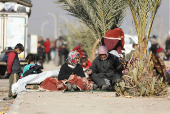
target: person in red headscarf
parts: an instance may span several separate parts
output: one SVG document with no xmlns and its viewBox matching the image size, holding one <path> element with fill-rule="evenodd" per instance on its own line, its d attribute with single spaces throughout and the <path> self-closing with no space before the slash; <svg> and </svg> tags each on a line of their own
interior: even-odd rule
<svg viewBox="0 0 170 114">
<path fill-rule="evenodd" d="M 81 58 L 84 56 L 84 52 L 81 45 L 79 45 L 73 49 L 73 51 L 77 51 L 80 55 L 80 59 Z"/>
<path fill-rule="evenodd" d="M 114 24 L 111 28 L 111 30 L 110 30 L 106 33 L 104 38 L 102 40 L 102 44 L 106 46 L 107 47 L 109 52 L 112 50 L 116 50 L 120 55 L 121 53 L 122 48 L 123 50 L 124 44 L 124 33 L 122 29 L 117 27 L 118 26 Z"/>
<path fill-rule="evenodd" d="M 50 48 L 50 41 L 48 37 L 44 43 L 44 47 L 45 45 L 47 59 L 47 63 L 49 63 L 50 59 L 51 61 Z"/>
</svg>

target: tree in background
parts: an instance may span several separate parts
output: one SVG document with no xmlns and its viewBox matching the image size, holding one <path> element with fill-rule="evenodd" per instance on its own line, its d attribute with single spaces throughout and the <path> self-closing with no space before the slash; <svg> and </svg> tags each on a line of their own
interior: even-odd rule
<svg viewBox="0 0 170 114">
<path fill-rule="evenodd" d="M 88 27 L 84 24 L 80 22 L 78 24 L 74 23 L 65 24 L 61 26 L 63 30 L 63 31 L 60 32 L 64 35 L 66 35 L 66 33 L 64 33 L 66 29 L 68 32 L 66 38 L 68 45 L 68 46 L 71 52 L 73 49 L 73 48 L 80 44 L 81 44 L 81 46 L 86 52 L 86 53 L 90 60 L 92 60 L 92 56 L 91 52 L 93 48 L 94 43 L 96 39 L 93 36 L 91 32 Z"/>
<path fill-rule="evenodd" d="M 101 40 L 102 37 L 104 37 L 105 33 L 110 29 L 113 24 L 118 24 L 116 25 L 120 26 L 125 16 L 126 6 L 127 8 L 126 2 L 123 0 L 59 0 L 55 3 L 62 4 L 61 7 L 61 8 L 71 13 L 69 14 L 79 19 L 79 21 L 83 23 L 88 27 L 88 31 L 92 32 L 91 33 L 91 34 L 95 40 L 92 51 L 92 59 L 96 58 L 95 57 L 96 46 L 98 45 Z"/>
</svg>

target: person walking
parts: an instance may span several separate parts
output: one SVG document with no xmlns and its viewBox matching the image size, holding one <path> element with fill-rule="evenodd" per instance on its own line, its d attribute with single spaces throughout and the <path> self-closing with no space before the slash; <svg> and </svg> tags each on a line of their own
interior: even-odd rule
<svg viewBox="0 0 170 114">
<path fill-rule="evenodd" d="M 48 37 L 44 43 L 45 48 L 46 52 L 46 58 L 48 64 L 50 60 L 51 60 L 50 49 L 50 41 Z"/>
<path fill-rule="evenodd" d="M 64 43 L 59 51 L 60 61 L 60 65 L 63 65 L 65 63 L 65 59 L 66 60 L 69 53 L 69 52 L 65 46 L 65 45 Z"/>
<path fill-rule="evenodd" d="M 59 39 L 56 40 L 55 47 L 55 55 L 54 64 L 57 66 L 61 65 L 60 64 L 59 49 L 59 47 L 60 49 L 63 43 L 63 39 L 60 35 Z"/>
<path fill-rule="evenodd" d="M 41 42 L 38 42 L 38 48 L 37 53 L 38 51 L 37 56 L 37 58 L 38 60 L 41 65 L 42 66 L 43 66 L 45 55 L 44 56 L 45 50 L 43 47 L 42 45 L 41 47 Z"/>
</svg>

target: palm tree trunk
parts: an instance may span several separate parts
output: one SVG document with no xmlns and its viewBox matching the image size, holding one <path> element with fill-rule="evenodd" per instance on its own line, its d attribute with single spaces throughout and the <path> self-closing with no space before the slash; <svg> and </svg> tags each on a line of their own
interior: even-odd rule
<svg viewBox="0 0 170 114">
<path fill-rule="evenodd" d="M 95 53 L 97 46 L 100 42 L 99 38 L 98 41 L 97 39 L 94 45 L 93 44 L 92 55 L 92 60 L 96 59 L 95 58 Z"/>
</svg>

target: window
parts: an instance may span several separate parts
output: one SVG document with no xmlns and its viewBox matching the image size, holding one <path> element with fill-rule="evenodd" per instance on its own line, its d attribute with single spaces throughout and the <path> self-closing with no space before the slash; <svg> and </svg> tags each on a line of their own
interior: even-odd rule
<svg viewBox="0 0 170 114">
<path fill-rule="evenodd" d="M 6 46 L 9 47 L 9 46 L 11 47 L 15 47 L 16 44 L 20 43 L 24 45 L 25 31 L 25 22 L 26 22 L 25 18 L 19 17 L 8 17 L 7 28 L 7 42 Z"/>
</svg>

